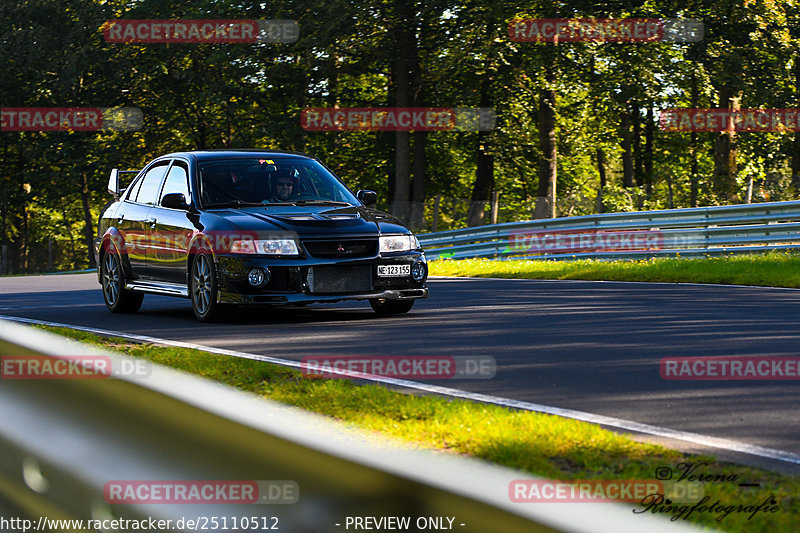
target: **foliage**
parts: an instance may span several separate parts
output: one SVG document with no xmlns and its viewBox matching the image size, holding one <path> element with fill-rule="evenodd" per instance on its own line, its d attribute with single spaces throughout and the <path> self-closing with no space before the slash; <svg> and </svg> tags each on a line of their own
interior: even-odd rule
<svg viewBox="0 0 800 533">
<path fill-rule="evenodd" d="M 696 184 L 698 206 L 744 201 L 752 178 L 752 201 L 795 199 L 791 159 L 800 146 L 791 133 L 743 133 L 737 137 L 738 174 L 728 190 L 715 183 L 715 133 L 698 133 L 695 146 L 687 133 L 662 132 L 656 127 L 660 108 L 693 106 L 693 88 L 698 107 L 718 107 L 721 92 L 741 94 L 741 107 L 796 107 L 800 98 L 794 67 L 800 55 L 799 2 L 741 2 L 713 0 L 627 2 L 438 0 L 378 0 L 371 2 L 292 0 L 250 4 L 224 0 L 180 1 L 148 0 L 8 0 L 0 4 L 0 60 L 6 66 L 0 88 L 0 104 L 5 107 L 134 106 L 144 110 L 144 128 L 135 132 L 1 132 L 0 137 L 0 244 L 7 247 L 6 272 L 42 271 L 48 268 L 47 241 L 51 242 L 53 268 L 71 269 L 89 266 L 91 239 L 101 207 L 106 203 L 105 182 L 110 168 L 140 168 L 153 157 L 173 151 L 209 148 L 261 147 L 303 151 L 319 157 L 353 188 L 377 190 L 381 208 L 389 208 L 396 170 L 395 134 L 388 132 L 308 132 L 301 129 L 299 115 L 304 107 L 394 106 L 397 86 L 398 31 L 405 28 L 415 36 L 413 51 L 420 64 L 412 70 L 426 106 L 477 107 L 487 97 L 497 114 L 496 128 L 479 143 L 477 132 L 443 132 L 427 134 L 423 230 L 432 230 L 434 197 L 445 198 L 436 229 L 464 227 L 481 149 L 493 158 L 492 188 L 500 194 L 500 221 L 530 219 L 537 194 L 540 154 L 538 112 L 542 89 L 556 92 L 557 215 L 692 206 L 692 183 Z M 698 43 L 528 43 L 509 40 L 507 24 L 517 17 L 688 18 L 704 21 L 706 37 Z M 300 38 L 296 43 L 216 44 L 123 44 L 106 42 L 100 30 L 105 20 L 128 19 L 293 19 L 299 22 Z M 625 158 L 631 158 L 635 183 L 623 186 Z M 602 196 L 598 157 L 602 151 L 606 178 Z M 623 129 L 633 137 L 633 147 L 623 149 Z M 548 81 L 548 68 L 554 69 L 556 81 Z M 645 142 L 649 122 L 653 143 Z"/>
</svg>

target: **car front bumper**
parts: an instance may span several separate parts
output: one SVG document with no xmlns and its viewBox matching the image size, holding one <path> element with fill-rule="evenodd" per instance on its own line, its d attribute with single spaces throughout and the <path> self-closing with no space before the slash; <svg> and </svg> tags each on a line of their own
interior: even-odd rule
<svg viewBox="0 0 800 533">
<path fill-rule="evenodd" d="M 217 278 L 219 282 L 218 303 L 265 305 L 379 299 L 396 300 L 410 300 L 428 297 L 427 278 L 427 264 L 424 254 L 420 249 L 409 252 L 344 261 L 301 258 L 272 258 L 261 256 L 233 255 L 216 255 Z M 409 276 L 378 276 L 378 265 L 409 265 L 409 269 L 420 262 L 424 267 L 424 276 L 418 281 Z M 260 286 L 251 286 L 248 281 L 248 273 L 255 268 L 269 273 L 269 281 Z"/>
</svg>

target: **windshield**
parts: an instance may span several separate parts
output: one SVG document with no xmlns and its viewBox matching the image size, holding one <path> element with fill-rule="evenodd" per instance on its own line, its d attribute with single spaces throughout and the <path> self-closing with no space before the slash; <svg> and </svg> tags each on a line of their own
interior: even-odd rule
<svg viewBox="0 0 800 533">
<path fill-rule="evenodd" d="M 334 176 L 317 161 L 282 158 L 253 158 L 222 159 L 200 163 L 200 189 L 204 207 L 219 207 L 261 205 L 267 204 L 290 205 L 328 204 L 333 205 L 361 205 L 354 195 Z"/>
</svg>

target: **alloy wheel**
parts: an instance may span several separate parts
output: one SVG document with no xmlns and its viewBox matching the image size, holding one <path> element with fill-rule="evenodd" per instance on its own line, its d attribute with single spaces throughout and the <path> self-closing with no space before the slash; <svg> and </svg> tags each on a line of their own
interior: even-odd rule
<svg viewBox="0 0 800 533">
<path fill-rule="evenodd" d="M 212 286 L 211 271 L 209 263 L 206 255 L 200 253 L 195 262 L 193 273 L 192 296 L 198 313 L 202 315 L 207 312 L 211 301 Z"/>
<path fill-rule="evenodd" d="M 104 265 L 102 278 L 104 295 L 109 305 L 114 306 L 119 298 L 120 282 L 119 264 L 113 253 L 107 253 L 104 258 Z"/>
</svg>

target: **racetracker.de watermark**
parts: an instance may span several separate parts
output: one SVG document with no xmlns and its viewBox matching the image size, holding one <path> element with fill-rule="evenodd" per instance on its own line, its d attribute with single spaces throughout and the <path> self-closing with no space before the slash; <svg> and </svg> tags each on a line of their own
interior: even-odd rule
<svg viewBox="0 0 800 533">
<path fill-rule="evenodd" d="M 175 20 L 153 19 L 121 20 L 108 20 L 101 28 L 106 42 L 115 43 L 190 43 L 194 44 L 207 43 L 293 43 L 299 39 L 299 26 L 296 20 L 213 19 L 197 20 Z"/>
<path fill-rule="evenodd" d="M 303 357 L 301 361 L 304 365 L 301 370 L 303 375 L 310 378 L 345 379 L 355 379 L 375 376 L 399 379 L 492 379 L 496 372 L 496 360 L 491 356 L 369 356 L 351 355 L 349 356 L 313 356 Z"/>
<path fill-rule="evenodd" d="M 301 127 L 307 131 L 491 131 L 495 128 L 496 117 L 493 108 L 460 108 L 438 107 L 421 108 L 413 107 L 358 107 L 356 108 L 306 108 L 301 113 Z"/>
<path fill-rule="evenodd" d="M 725 108 L 669 108 L 661 111 L 659 118 L 659 126 L 661 130 L 669 132 L 721 132 L 725 131 L 746 132 L 800 132 L 800 108 L 752 109 L 748 108 L 736 110 Z"/>
<path fill-rule="evenodd" d="M 699 482 L 677 482 L 648 479 L 634 480 L 593 479 L 571 480 L 522 479 L 511 481 L 508 488 L 510 501 L 517 503 L 594 503 L 625 502 L 640 503 L 650 497 L 663 496 L 675 502 L 689 503 L 699 501 L 704 495 L 704 485 Z"/>
<path fill-rule="evenodd" d="M 76 131 L 136 131 L 142 128 L 143 120 L 143 114 L 140 108 L 132 107 L 110 107 L 106 108 L 94 107 L 2 107 L 0 111 L 0 131 L 5 132 L 32 131 L 51 131 L 55 132 Z"/>
<path fill-rule="evenodd" d="M 293 504 L 299 500 L 299 485 L 294 481 L 286 480 L 116 480 L 107 482 L 104 486 L 104 500 L 110 504 Z"/>
<path fill-rule="evenodd" d="M 659 230 L 642 230 L 620 231 L 571 230 L 551 231 L 546 230 L 528 231 L 513 231 L 509 234 L 507 248 L 502 251 L 506 253 L 589 253 L 611 251 L 661 250 L 665 239 Z"/>
<path fill-rule="evenodd" d="M 11 380 L 45 380 L 68 379 L 105 379 L 124 376 L 147 377 L 152 374 L 152 365 L 147 360 L 113 359 L 108 356 L 97 355 L 69 356 L 20 355 L 22 356 L 0 356 L 0 379 Z"/>
<path fill-rule="evenodd" d="M 281 251 L 288 252 L 287 247 L 295 246 L 299 239 L 297 235 L 289 232 L 279 233 L 260 231 L 246 231 L 210 230 L 199 237 L 197 232 L 180 230 L 172 231 L 167 230 L 144 232 L 133 229 L 123 234 L 117 232 L 108 234 L 100 244 L 104 253 L 113 252 L 122 255 L 143 255 L 154 249 L 180 251 L 184 252 L 190 249 L 208 249 L 216 255 L 233 254 L 251 254 L 268 253 L 279 256 Z"/>
<path fill-rule="evenodd" d="M 633 18 L 617 19 L 556 19 L 514 19 L 509 23 L 508 32 L 510 40 L 518 42 L 606 42 L 698 42 L 704 38 L 704 25 L 702 21 L 691 19 L 637 19 Z"/>
<path fill-rule="evenodd" d="M 748 357 L 710 356 L 701 356 L 697 357 L 670 357 L 661 359 L 659 367 L 660 376 L 666 380 L 697 380 L 710 381 L 757 380 L 800 380 L 800 357 L 752 356 Z"/>
</svg>

